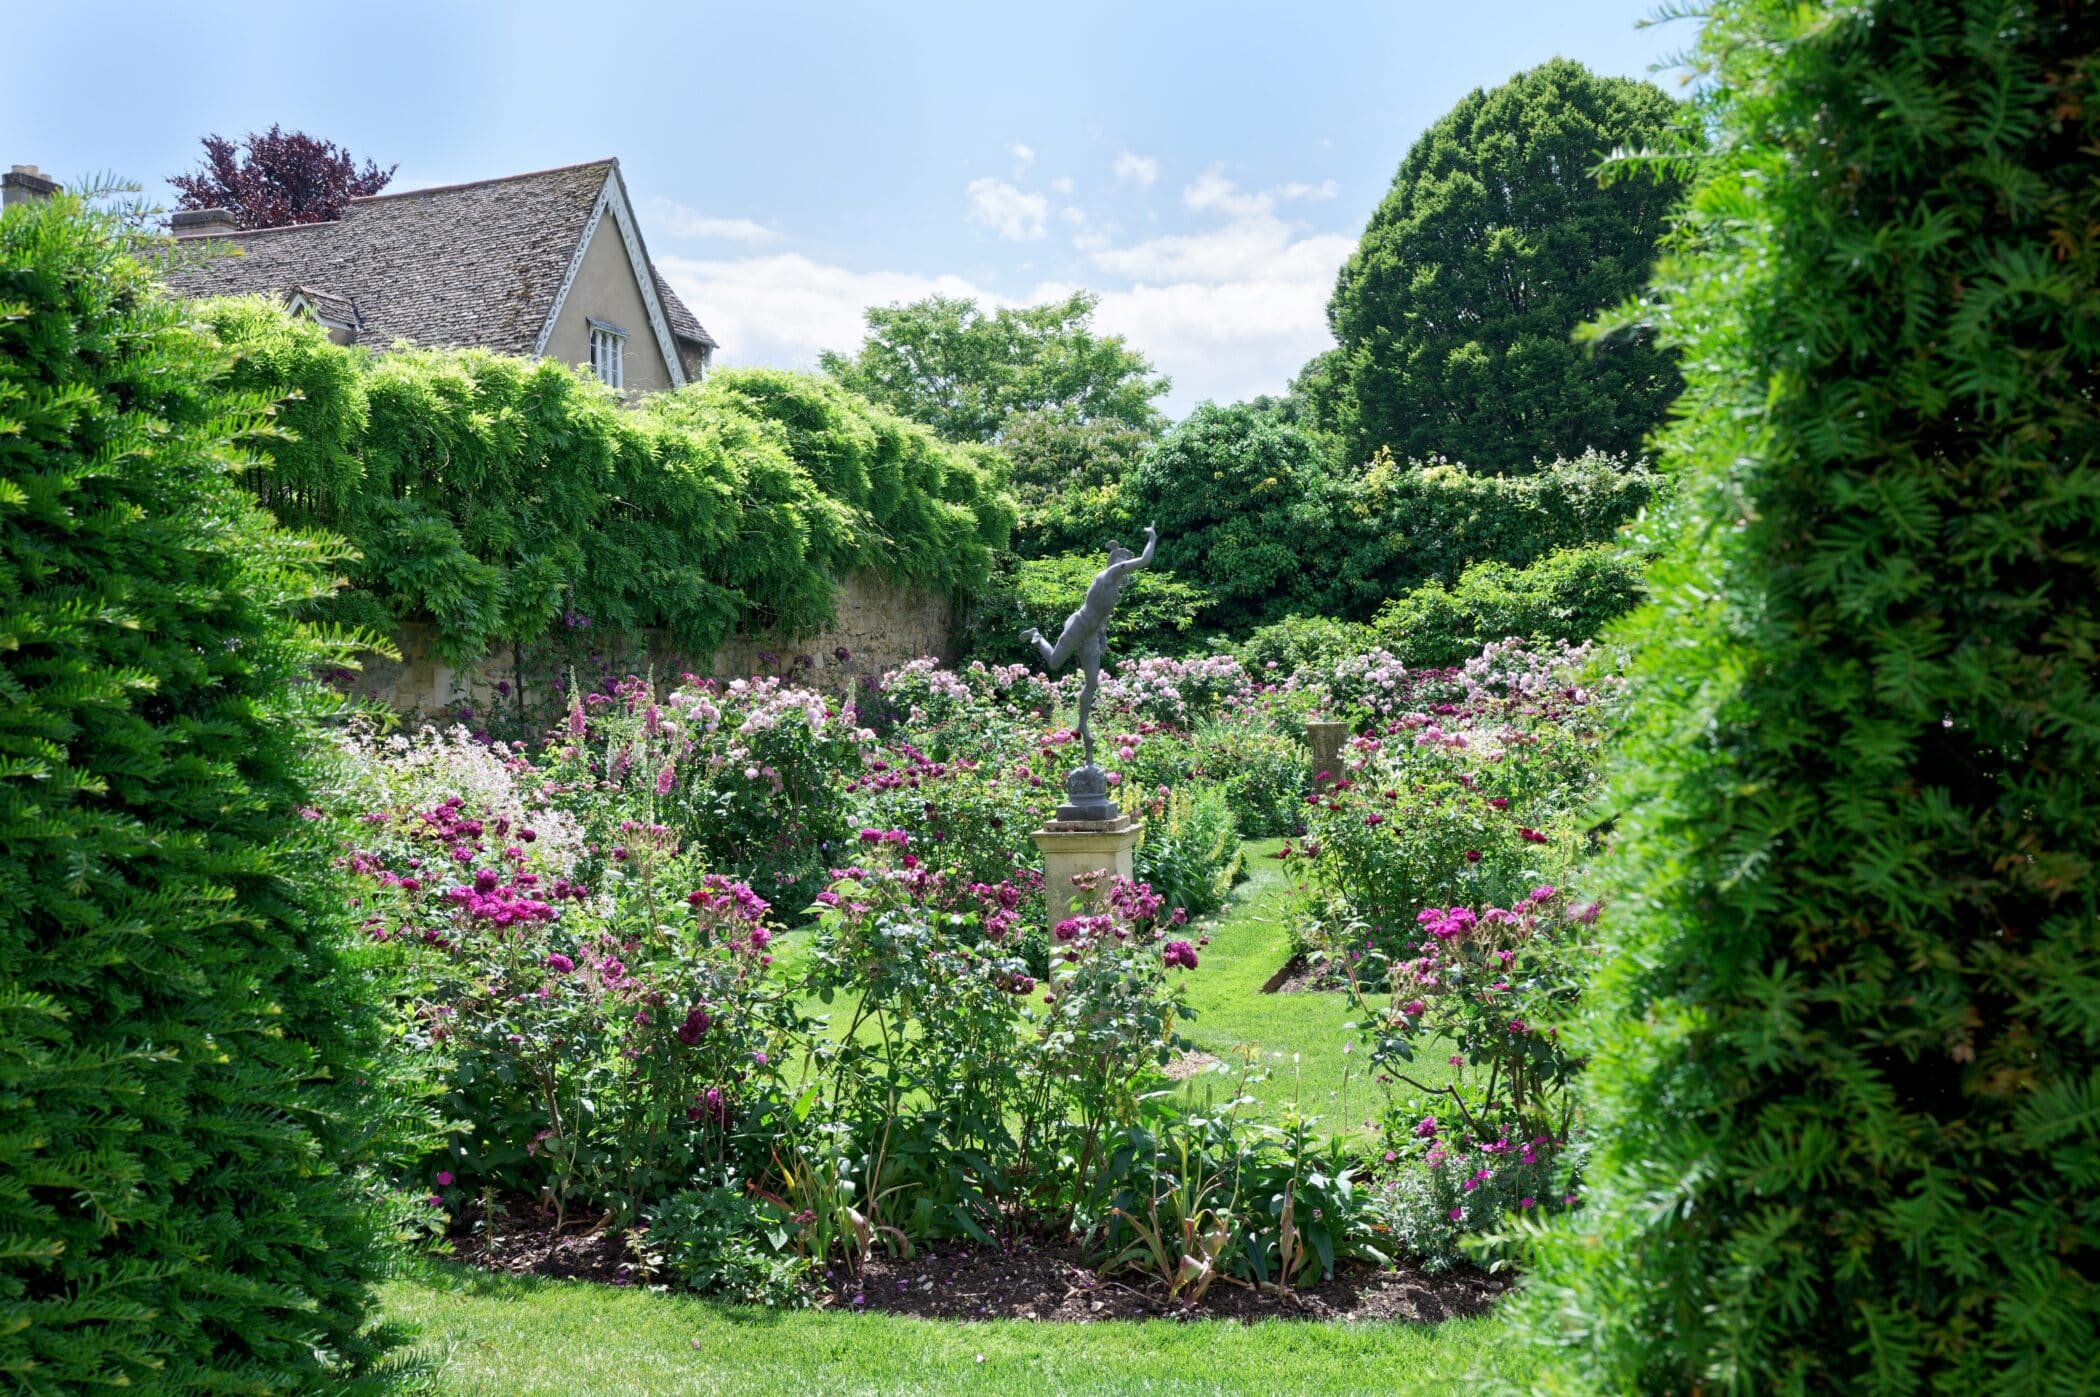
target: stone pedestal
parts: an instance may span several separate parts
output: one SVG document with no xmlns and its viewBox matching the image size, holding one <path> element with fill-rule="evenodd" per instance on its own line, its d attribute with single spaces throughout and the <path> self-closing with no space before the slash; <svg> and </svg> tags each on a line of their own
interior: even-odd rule
<svg viewBox="0 0 2100 1397">
<path fill-rule="evenodd" d="M 1052 820 L 1031 836 L 1043 855 L 1049 927 L 1069 917 L 1100 910 L 1110 876 L 1134 877 L 1133 852 L 1143 828 L 1137 820 L 1121 814 L 1110 820 Z M 1073 878 L 1100 873 L 1099 885 L 1091 895 L 1074 887 Z"/>
<path fill-rule="evenodd" d="M 1305 728 L 1307 744 L 1310 752 L 1310 767 L 1313 789 L 1322 790 L 1344 777 L 1343 749 L 1352 730 L 1346 721 L 1316 720 L 1307 722 Z"/>
</svg>

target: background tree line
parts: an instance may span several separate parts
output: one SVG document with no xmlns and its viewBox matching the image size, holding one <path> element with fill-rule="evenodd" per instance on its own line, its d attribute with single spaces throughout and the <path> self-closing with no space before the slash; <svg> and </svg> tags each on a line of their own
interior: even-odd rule
<svg viewBox="0 0 2100 1397">
<path fill-rule="evenodd" d="M 1582 324 L 1640 290 L 1680 185 L 1673 176 L 1600 182 L 1596 170 L 1612 151 L 1653 147 L 1669 133 L 1678 105 L 1655 87 L 1556 60 L 1463 100 L 1415 143 L 1339 278 L 1328 311 L 1338 346 L 1308 363 L 1284 396 L 1202 406 L 1171 424 L 1156 405 L 1171 385 L 1140 352 L 1092 327 L 1093 296 L 991 312 L 952 297 L 871 309 L 859 350 L 824 355 L 824 369 L 841 383 L 952 440 L 996 447 L 1019 511 L 1016 531 L 965 623 L 966 648 L 988 659 L 1023 659 L 1019 630 L 1075 603 L 1107 543 L 1158 523 L 1161 562 L 1136 589 L 1115 641 L 1123 651 L 1182 652 L 1296 615 L 1374 620 L 1418 656 L 1451 652 L 1482 625 L 1508 624 L 1541 636 L 1578 637 L 1633 601 L 1636 570 L 1555 553 L 1614 548 L 1617 531 L 1654 499 L 1660 482 L 1639 455 L 1680 385 L 1671 355 L 1640 328 L 1577 343 Z"/>
</svg>

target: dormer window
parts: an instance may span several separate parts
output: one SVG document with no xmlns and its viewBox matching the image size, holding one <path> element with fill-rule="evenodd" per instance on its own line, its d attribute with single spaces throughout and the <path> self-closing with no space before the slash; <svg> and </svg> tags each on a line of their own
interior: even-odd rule
<svg viewBox="0 0 2100 1397">
<path fill-rule="evenodd" d="M 606 385 L 615 389 L 624 389 L 624 345 L 628 337 L 628 331 L 596 319 L 588 319 L 592 372 Z"/>
</svg>

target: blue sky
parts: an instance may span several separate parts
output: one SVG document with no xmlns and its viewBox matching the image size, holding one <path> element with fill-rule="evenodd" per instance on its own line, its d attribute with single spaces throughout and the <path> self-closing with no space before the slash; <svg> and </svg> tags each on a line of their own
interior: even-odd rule
<svg viewBox="0 0 2100 1397">
<path fill-rule="evenodd" d="M 949 5 L 404 3 L 8 4 L 0 28 L 11 72 L 0 88 L 0 163 L 36 163 L 65 181 L 104 171 L 135 179 L 166 199 L 165 176 L 194 165 L 203 133 L 236 135 L 281 121 L 399 167 L 396 190 L 619 156 L 653 255 L 724 346 L 724 361 L 809 366 L 819 349 L 857 344 L 861 308 L 938 291 L 1023 302 L 1084 285 L 1101 293 L 1100 324 L 1125 335 L 1176 380 L 1171 410 L 1281 389 L 1299 364 L 1328 343 L 1322 311 L 1335 274 L 1414 137 L 1467 91 L 1559 54 L 1611 73 L 1642 77 L 1692 38 L 1683 25 L 1636 29 L 1651 0 L 1404 0 L 1346 5 L 1095 3 Z"/>
</svg>

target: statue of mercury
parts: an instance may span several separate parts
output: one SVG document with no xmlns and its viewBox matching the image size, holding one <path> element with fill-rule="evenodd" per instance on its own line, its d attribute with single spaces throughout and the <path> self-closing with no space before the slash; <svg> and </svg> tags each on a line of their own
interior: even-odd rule
<svg viewBox="0 0 2100 1397">
<path fill-rule="evenodd" d="M 1084 676 L 1078 710 L 1078 730 L 1082 740 L 1085 765 L 1067 785 L 1076 803 L 1084 796 L 1098 797 L 1113 817 L 1114 806 L 1106 801 L 1106 784 L 1093 761 L 1094 745 L 1090 721 L 1105 650 L 1105 628 L 1129 574 L 1150 565 L 1156 544 L 1156 528 L 1147 525 L 1143 553 L 1134 555 L 1114 542 L 1109 546 L 1108 565 L 1095 576 L 1079 609 L 1069 615 L 1054 645 L 1033 628 L 1026 632 L 1048 671 L 1055 672 L 1076 655 Z"/>
</svg>

